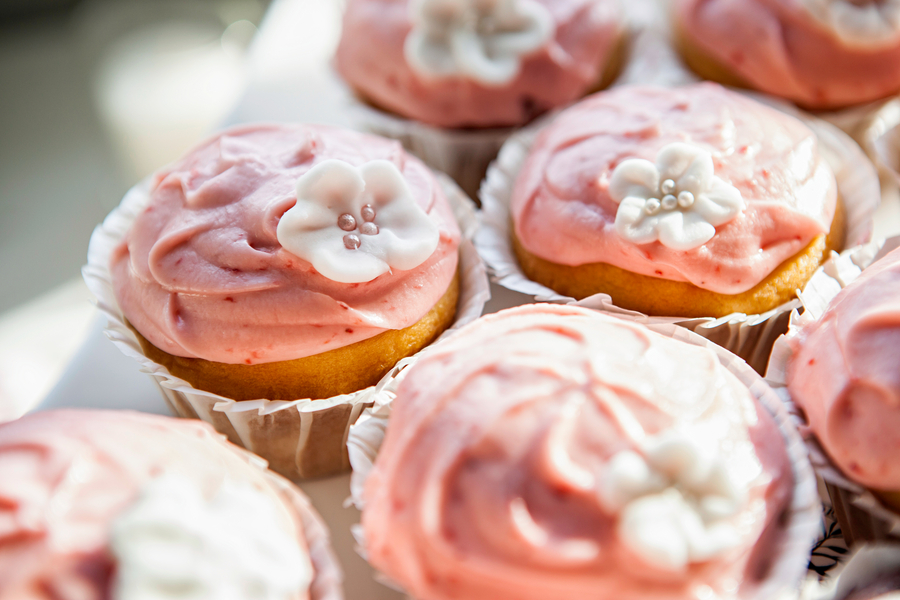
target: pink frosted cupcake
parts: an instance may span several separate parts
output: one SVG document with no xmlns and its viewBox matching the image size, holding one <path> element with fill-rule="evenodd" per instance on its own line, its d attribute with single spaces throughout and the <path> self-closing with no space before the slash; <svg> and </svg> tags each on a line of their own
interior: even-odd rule
<svg viewBox="0 0 900 600">
<path fill-rule="evenodd" d="M 377 132 L 399 138 L 431 165 L 455 177 L 467 191 L 473 190 L 508 132 L 488 132 L 484 129 L 519 127 L 542 113 L 567 104 L 594 90 L 608 85 L 618 71 L 623 56 L 621 17 L 617 0 L 497 0 L 489 2 L 470 0 L 349 0 L 344 18 L 344 27 L 335 62 L 338 71 L 364 102 L 374 107 L 365 123 Z"/>
<path fill-rule="evenodd" d="M 360 496 L 366 555 L 371 563 L 419 600 L 549 600 L 578 598 L 679 599 L 776 598 L 780 592 L 795 589 L 805 568 L 817 515 L 811 472 L 795 434 L 785 425 L 786 414 L 776 417 L 778 401 L 751 370 L 719 349 L 721 356 L 679 328 L 670 326 L 667 335 L 581 307 L 532 303 L 484 317 L 433 348 L 411 367 L 398 388 L 383 443 Z M 355 429 L 350 438 L 356 443 L 366 435 Z"/>
<path fill-rule="evenodd" d="M 674 3 L 676 28 L 683 58 L 700 75 L 723 83 L 748 87 L 791 100 L 808 108 L 826 110 L 862 104 L 890 96 L 900 90 L 900 3 L 895 0 L 678 0 Z"/>
<path fill-rule="evenodd" d="M 816 439 L 833 464 L 850 481 L 842 485 L 827 477 L 836 513 L 848 539 L 854 542 L 885 537 L 900 527 L 900 375 L 896 366 L 900 343 L 900 250 L 895 250 L 864 270 L 860 276 L 832 299 L 824 313 L 817 319 L 808 319 L 790 333 L 789 341 L 792 354 L 787 364 L 786 381 L 791 399 L 803 412 Z M 881 503 L 870 510 L 857 506 L 855 484 L 870 491 Z"/>
<path fill-rule="evenodd" d="M 154 378 L 177 415 L 206 420 L 227 436 L 268 460 L 274 470 L 291 478 L 324 476 L 349 468 L 344 442 L 346 431 L 399 361 L 417 352 L 459 321 L 479 315 L 488 286 L 476 254 L 460 230 L 473 228 L 473 204 L 445 176 L 435 174 L 393 140 L 335 127 L 295 124 L 238 126 L 215 135 L 131 190 L 93 235 L 84 277 L 109 319 L 108 336 Z"/>
<path fill-rule="evenodd" d="M 232 445 L 203 423 L 123 412 L 64 410 L 33 414 L 0 426 L 0 594 L 5 598 L 52 598 L 58 600 L 123 600 L 170 597 L 173 590 L 192 590 L 190 597 L 289 600 L 342 600 L 341 573 L 330 548 L 327 531 L 307 500 L 294 486 L 265 468 L 261 460 Z"/>
</svg>

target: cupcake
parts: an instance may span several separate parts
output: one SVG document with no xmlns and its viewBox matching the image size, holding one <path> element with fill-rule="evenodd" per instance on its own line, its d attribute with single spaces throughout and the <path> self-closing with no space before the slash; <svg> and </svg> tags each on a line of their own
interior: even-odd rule
<svg viewBox="0 0 900 600">
<path fill-rule="evenodd" d="M 367 112 L 366 125 L 375 132 L 399 138 L 428 163 L 456 178 L 467 192 L 474 192 L 487 166 L 509 132 L 502 129 L 523 125 L 546 111 L 560 107 L 609 84 L 623 63 L 623 26 L 618 0 L 492 0 L 486 3 L 473 0 L 350 0 L 346 6 L 342 34 L 334 62 L 338 72 L 364 102 L 375 109 Z"/>
<path fill-rule="evenodd" d="M 308 600 L 341 600 L 341 572 L 331 551 L 326 529 L 304 495 L 284 479 L 265 469 L 264 462 L 227 442 L 204 423 L 126 412 L 64 410 L 31 414 L 0 426 L 0 589 L 4 598 L 106 599 L 119 600 L 167 597 Z"/>
<path fill-rule="evenodd" d="M 714 84 L 705 83 L 677 88 L 623 87 L 597 94 L 564 111 L 536 137 L 508 196 L 512 221 L 512 245 L 525 276 L 561 294 L 581 299 L 600 293 L 610 295 L 614 306 L 656 316 L 681 317 L 722 317 L 733 313 L 762 314 L 789 301 L 832 249 L 843 248 L 844 221 L 834 173 L 819 152 L 815 134 L 799 120 Z"/>
<path fill-rule="evenodd" d="M 894 250 L 864 270 L 858 278 L 834 296 L 821 316 L 806 319 L 791 331 L 788 340 L 791 352 L 786 365 L 785 379 L 791 400 L 803 413 L 816 440 L 832 463 L 851 482 L 843 486 L 831 478 L 826 478 L 837 516 L 845 535 L 852 542 L 889 536 L 892 528 L 900 532 L 900 408 L 900 379 L 896 366 L 897 353 L 900 348 L 900 322 L 897 298 L 900 293 L 900 250 Z M 884 514 L 855 506 L 853 484 L 868 489 L 893 516 L 884 521 Z"/>
<path fill-rule="evenodd" d="M 397 142 L 349 131 L 310 125 L 253 125 L 227 130 L 190 151 L 185 157 L 154 174 L 148 184 L 130 192 L 119 209 L 94 234 L 86 277 L 114 322 L 127 323 L 127 330 L 112 336 L 114 340 L 135 337 L 139 347 L 131 349 L 147 370 L 159 374 L 167 397 L 179 415 L 209 419 L 222 432 L 270 460 L 275 470 L 289 476 L 326 474 L 347 467 L 343 442 L 346 428 L 359 413 L 363 399 L 353 395 L 378 383 L 398 362 L 431 342 L 453 322 L 460 296 L 460 273 L 471 271 L 471 259 L 460 266 L 460 230 L 442 183 L 417 159 L 406 154 Z M 310 403 L 322 399 L 321 427 L 299 422 Z M 298 443 L 310 445 L 312 463 L 304 466 Z M 464 213 L 466 201 L 457 193 L 454 201 Z M 267 418 L 249 424 L 251 411 Z"/>
<path fill-rule="evenodd" d="M 364 551 L 372 564 L 418 600 L 470 599 L 543 600 L 578 598 L 773 598 L 796 587 L 803 573 L 819 515 L 810 469 L 782 414 L 777 422 L 757 398 L 771 393 L 746 366 L 719 350 L 735 371 L 688 332 L 670 325 L 668 332 L 691 339 L 688 343 L 595 311 L 573 306 L 534 304 L 513 308 L 481 319 L 433 347 L 405 372 L 396 394 L 383 444 L 362 489 Z M 355 443 L 367 421 L 354 428 L 350 440 Z M 735 373 L 753 383 L 753 394 Z"/>
<path fill-rule="evenodd" d="M 702 77 L 730 85 L 752 88 L 793 101 L 810 109 L 831 110 L 870 102 L 891 96 L 900 91 L 900 2 L 893 0 L 750 0 L 736 2 L 729 0 L 676 0 L 673 5 L 676 35 L 684 61 Z"/>
</svg>

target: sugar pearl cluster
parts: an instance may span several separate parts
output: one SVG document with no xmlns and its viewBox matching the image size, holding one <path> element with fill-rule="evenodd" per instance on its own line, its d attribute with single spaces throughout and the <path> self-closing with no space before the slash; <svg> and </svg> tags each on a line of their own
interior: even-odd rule
<svg viewBox="0 0 900 600">
<path fill-rule="evenodd" d="M 687 190 L 678 191 L 675 180 L 671 179 L 666 179 L 661 184 L 659 189 L 661 198 L 652 198 L 648 199 L 645 205 L 645 212 L 649 215 L 655 215 L 661 210 L 670 211 L 678 207 L 685 209 L 690 208 L 694 203 L 695 199 L 693 194 Z"/>
<path fill-rule="evenodd" d="M 344 231 L 351 232 L 343 236 L 344 245 L 347 249 L 354 250 L 359 248 L 362 240 L 355 232 L 358 226 L 359 234 L 373 236 L 379 234 L 379 227 L 374 222 L 376 215 L 376 209 L 370 204 L 366 204 L 360 209 L 361 223 L 350 213 L 344 213 L 339 216 L 337 223 L 339 228 Z"/>
</svg>

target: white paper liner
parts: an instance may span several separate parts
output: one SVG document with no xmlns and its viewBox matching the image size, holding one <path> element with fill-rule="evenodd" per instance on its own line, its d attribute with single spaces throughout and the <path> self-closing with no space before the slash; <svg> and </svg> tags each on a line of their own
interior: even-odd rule
<svg viewBox="0 0 900 600">
<path fill-rule="evenodd" d="M 723 366 L 738 378 L 772 416 L 784 438 L 795 481 L 794 493 L 787 520 L 786 532 L 778 560 L 773 560 L 773 569 L 766 580 L 754 593 L 752 598 L 762 600 L 795 598 L 799 584 L 806 574 L 810 550 L 818 535 L 822 510 L 818 495 L 815 475 L 809 461 L 803 441 L 781 400 L 759 375 L 742 360 L 718 345 L 691 331 L 673 324 L 656 322 L 647 324 L 648 328 L 661 334 L 690 344 L 707 348 L 714 352 Z M 384 438 L 397 388 L 408 370 L 391 381 L 391 389 L 380 395 L 350 429 L 348 445 L 353 471 L 351 477 L 351 501 L 360 510 L 364 509 L 363 493 L 366 479 L 371 471 Z M 361 525 L 352 529 L 364 557 L 365 541 Z M 399 588 L 387 581 L 391 587 Z"/>
<path fill-rule="evenodd" d="M 497 159 L 490 167 L 480 190 L 482 209 L 479 215 L 480 228 L 475 237 L 475 245 L 492 272 L 494 281 L 511 290 L 533 296 L 536 300 L 577 305 L 616 313 L 641 323 L 676 323 L 714 341 L 743 358 L 760 373 L 764 372 L 772 343 L 787 328 L 788 314 L 800 304 L 795 300 L 762 314 L 754 315 L 735 313 L 719 318 L 654 317 L 616 307 L 608 294 L 597 294 L 578 301 L 531 280 L 522 271 L 511 245 L 510 199 L 516 177 L 544 123 L 539 123 L 515 133 L 504 145 Z M 801 119 L 817 134 L 821 154 L 833 169 L 846 215 L 846 246 L 854 246 L 869 241 L 873 227 L 873 216 L 881 201 L 880 185 L 876 171 L 857 144 L 845 134 L 830 124 L 801 113 L 792 107 L 766 97 L 750 94 L 756 98 Z"/>
<path fill-rule="evenodd" d="M 253 451 L 267 460 L 274 471 L 294 480 L 329 475 L 349 468 L 350 464 L 345 449 L 349 426 L 389 385 L 399 368 L 392 369 L 378 384 L 354 393 L 323 399 L 235 401 L 216 394 L 196 389 L 144 355 L 137 337 L 128 325 L 115 297 L 109 266 L 111 255 L 149 199 L 148 184 L 147 179 L 128 191 L 122 201 L 93 232 L 88 251 L 88 263 L 82 270 L 86 284 L 97 300 L 97 306 L 107 317 L 106 335 L 124 354 L 138 361 L 141 370 L 153 378 L 173 412 L 182 417 L 201 419 L 211 424 L 232 442 Z M 471 242 L 477 223 L 473 204 L 448 177 L 437 173 L 438 180 L 447 195 L 462 232 L 459 250 L 460 295 L 455 321 L 443 336 L 477 318 L 490 296 L 485 268 Z"/>
<path fill-rule="evenodd" d="M 795 422 L 809 449 L 810 460 L 817 473 L 829 487 L 839 518 L 843 509 L 839 504 L 857 508 L 873 519 L 862 528 L 843 532 L 846 538 L 853 543 L 866 539 L 878 539 L 888 536 L 900 538 L 900 515 L 887 508 L 869 491 L 845 477 L 840 470 L 831 460 L 818 442 L 801 411 L 793 402 L 787 387 L 786 374 L 788 363 L 792 355 L 791 340 L 795 338 L 799 328 L 820 318 L 831 300 L 845 287 L 857 278 L 866 267 L 900 245 L 900 235 L 885 240 L 877 241 L 849 249 L 839 254 L 833 254 L 832 258 L 819 268 L 799 295 L 804 311 L 801 315 L 796 309 L 791 312 L 788 332 L 775 340 L 765 379 L 784 403 Z M 842 526 L 846 527 L 848 522 L 842 520 Z"/>
<path fill-rule="evenodd" d="M 812 580 L 808 582 L 801 593 L 800 600 L 845 600 L 850 593 L 878 583 L 900 572 L 900 545 L 892 544 L 863 545 L 850 556 L 844 564 L 823 583 Z"/>
</svg>

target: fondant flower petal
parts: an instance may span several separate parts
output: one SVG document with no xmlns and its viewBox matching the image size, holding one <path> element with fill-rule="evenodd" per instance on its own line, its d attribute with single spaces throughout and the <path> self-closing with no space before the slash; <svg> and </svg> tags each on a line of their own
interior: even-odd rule
<svg viewBox="0 0 900 600">
<path fill-rule="evenodd" d="M 360 248 L 353 250 L 346 248 L 343 242 L 343 231 L 338 235 L 328 235 L 328 232 L 321 231 L 314 235 L 308 236 L 312 252 L 310 262 L 317 271 L 329 279 L 342 283 L 363 283 L 374 279 L 390 270 L 390 266 L 379 255 L 385 254 L 382 245 L 370 239 L 375 236 L 358 236 L 362 239 Z"/>
<path fill-rule="evenodd" d="M 709 241 L 715 234 L 715 228 L 711 225 L 700 215 L 692 211 L 686 212 L 675 211 L 659 215 L 658 233 L 660 242 L 667 247 L 677 250 L 687 251 L 698 247 Z"/>
<path fill-rule="evenodd" d="M 517 76 L 519 69 L 519 58 L 513 54 L 505 54 L 489 55 L 485 46 L 485 41 L 474 31 L 462 27 L 453 31 L 450 38 L 452 53 L 457 67 L 461 73 L 487 86 L 501 86 L 507 84 Z"/>
<path fill-rule="evenodd" d="M 735 218 L 745 207 L 740 191 L 715 176 L 707 193 L 696 196 L 694 210 L 714 226 L 721 225 Z"/>
<path fill-rule="evenodd" d="M 643 244 L 657 241 L 658 237 L 657 231 L 659 215 L 646 215 L 644 211 L 645 202 L 639 198 L 629 196 L 624 199 L 620 205 L 616 215 L 615 226 L 617 233 L 636 244 Z"/>
<path fill-rule="evenodd" d="M 696 153 L 691 161 L 678 177 L 675 178 L 676 184 L 679 190 L 685 190 L 690 192 L 696 196 L 705 192 L 714 177 L 714 166 L 711 154 L 699 150 L 695 148 Z"/>
<path fill-rule="evenodd" d="M 659 180 L 659 172 L 653 162 L 642 159 L 627 159 L 616 166 L 611 175 L 608 188 L 608 193 L 613 201 L 620 203 L 627 197 L 641 198 L 645 200 L 658 195 Z"/>
<path fill-rule="evenodd" d="M 457 71 L 452 51 L 446 42 L 440 42 L 429 36 L 426 32 L 414 30 L 407 37 L 404 44 L 404 53 L 412 68 L 421 73 L 436 77 L 444 77 L 452 75 Z"/>
<path fill-rule="evenodd" d="M 321 204 L 327 209 L 341 213 L 354 211 L 357 207 L 355 200 L 365 187 L 365 183 L 356 168 L 346 162 L 334 159 L 329 159 L 315 165 L 299 179 L 296 188 L 297 201 L 314 199 L 315 204 Z"/>
<path fill-rule="evenodd" d="M 528 2 L 517 4 L 499 3 L 499 22 L 508 24 L 506 28 L 497 33 L 486 36 L 486 47 L 493 53 L 500 53 L 510 55 L 524 55 L 535 51 L 544 45 L 547 39 L 553 35 L 553 19 L 544 6 L 534 2 Z"/>
<path fill-rule="evenodd" d="M 374 161 L 361 168 L 366 184 L 366 197 L 370 198 L 377 211 L 377 222 L 381 232 L 376 236 L 362 236 L 363 241 L 377 242 L 378 256 L 395 268 L 402 270 L 412 269 L 428 259 L 438 246 L 440 236 L 438 228 L 412 198 L 412 194 L 397 168 L 389 161 Z"/>
</svg>

